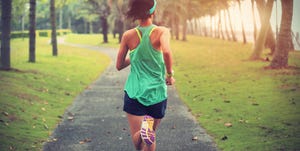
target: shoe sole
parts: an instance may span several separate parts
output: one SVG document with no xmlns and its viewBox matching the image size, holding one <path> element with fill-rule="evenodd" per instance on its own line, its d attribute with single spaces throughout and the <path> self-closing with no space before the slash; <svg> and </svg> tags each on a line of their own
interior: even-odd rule
<svg viewBox="0 0 300 151">
<path fill-rule="evenodd" d="M 150 116 L 145 116 L 142 123 L 141 131 L 140 134 L 141 132 L 141 137 L 145 144 L 149 145 L 149 146 L 153 144 L 155 140 L 155 135 L 154 137 L 153 129 L 154 119 Z"/>
</svg>

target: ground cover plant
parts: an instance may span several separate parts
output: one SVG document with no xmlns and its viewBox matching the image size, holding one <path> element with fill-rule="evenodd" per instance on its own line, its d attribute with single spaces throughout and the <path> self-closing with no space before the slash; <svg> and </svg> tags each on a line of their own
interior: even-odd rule
<svg viewBox="0 0 300 151">
<path fill-rule="evenodd" d="M 172 41 L 172 47 L 174 55 L 176 86 L 181 98 L 188 107 L 199 122 L 214 139 L 218 147 L 222 150 L 299 150 L 300 148 L 300 112 L 299 108 L 300 98 L 300 52 L 290 52 L 289 63 L 292 67 L 288 69 L 274 70 L 268 70 L 264 68 L 271 63 L 267 61 L 260 61 L 252 62 L 247 60 L 252 51 L 252 44 L 245 45 L 221 40 L 189 36 L 188 42 Z M 262 57 L 272 59 L 267 54 L 267 49 Z"/>
<path fill-rule="evenodd" d="M 49 43 L 49 38 L 37 38 L 36 63 L 28 63 L 28 39 L 13 39 L 11 42 L 11 58 L 13 70 L 8 72 L 0 71 L 0 143 L 0 150 L 41 150 L 43 142 L 48 141 L 49 136 L 62 118 L 62 116 L 66 109 L 80 93 L 92 83 L 108 65 L 111 61 L 108 57 L 98 52 L 84 49 L 61 45 L 58 46 L 58 57 L 53 57 L 51 46 Z"/>
</svg>

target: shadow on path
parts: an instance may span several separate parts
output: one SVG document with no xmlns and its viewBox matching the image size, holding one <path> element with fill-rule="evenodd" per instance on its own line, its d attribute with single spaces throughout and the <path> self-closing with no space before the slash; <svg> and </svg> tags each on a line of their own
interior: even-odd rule
<svg viewBox="0 0 300 151">
<path fill-rule="evenodd" d="M 66 111 L 62 121 L 55 130 L 49 139 L 50 141 L 44 144 L 44 151 L 133 151 L 135 150 L 132 143 L 125 113 L 122 111 L 123 101 L 123 86 L 128 75 L 129 69 L 122 71 L 117 71 L 115 68 L 115 61 L 117 50 L 110 48 L 103 48 L 95 46 L 88 46 L 64 43 L 67 45 L 85 48 L 102 52 L 111 57 L 112 63 L 102 75 L 75 99 L 73 103 Z M 189 113 L 187 108 L 180 100 L 173 86 L 168 88 L 168 92 L 169 96 L 168 101 L 168 107 L 166 115 L 157 131 L 157 151 L 214 151 L 218 149 L 212 141 L 211 137 L 207 135 L 204 129 L 199 126 L 193 116 Z M 193 137 L 197 137 L 197 140 L 193 140 Z"/>
</svg>

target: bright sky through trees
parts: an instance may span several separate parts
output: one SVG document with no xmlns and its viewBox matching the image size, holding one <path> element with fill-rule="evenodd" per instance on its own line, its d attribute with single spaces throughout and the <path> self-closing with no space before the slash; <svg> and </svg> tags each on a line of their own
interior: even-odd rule
<svg viewBox="0 0 300 151">
<path fill-rule="evenodd" d="M 242 4 L 241 2 L 242 7 L 243 19 L 246 32 L 247 31 L 253 31 L 253 25 L 251 7 L 251 0 L 245 0 Z M 294 0 L 294 6 L 293 11 L 294 11 L 292 24 L 292 28 L 293 32 L 300 32 L 300 1 L 298 0 Z M 276 0 L 273 7 L 272 12 L 271 20 L 271 25 L 274 32 L 276 31 L 276 1 L 277 1 L 277 21 L 278 27 L 280 26 L 281 16 L 281 1 L 279 0 Z M 234 23 L 235 28 L 237 29 L 241 29 L 240 18 L 240 14 L 238 9 L 238 5 L 236 4 L 231 7 L 230 11 L 233 12 L 232 20 L 233 20 L 237 21 Z M 255 16 L 258 24 L 258 28 L 260 25 L 260 23 L 258 13 L 256 8 Z"/>
<path fill-rule="evenodd" d="M 253 30 L 252 10 L 251 9 L 251 0 L 246 0 L 241 3 L 244 25 L 246 33 L 250 33 L 252 34 Z M 276 34 L 276 23 L 277 25 L 278 29 L 278 33 L 279 31 L 281 20 L 281 11 L 282 13 L 281 6 L 281 2 L 280 0 L 275 0 L 270 21 L 274 34 Z M 294 6 L 293 11 L 294 11 L 293 15 L 292 26 L 292 30 L 296 36 L 297 31 L 300 35 L 300 0 L 294 0 Z M 230 11 L 232 15 L 233 26 L 236 31 L 241 31 L 241 24 L 240 20 L 241 20 L 239 9 L 237 3 L 235 3 L 232 7 L 231 5 Z M 259 15 L 257 9 L 256 9 L 255 16 L 257 24 L 257 27 L 260 28 L 260 24 Z M 247 35 L 247 40 L 252 41 L 253 41 L 252 35 L 251 35 Z M 296 50 L 300 50 L 300 46 L 298 45 L 294 45 Z M 241 38 L 241 34 L 238 34 L 239 39 Z M 226 25 L 222 25 L 224 30 L 225 26 Z M 276 1 L 277 1 L 277 5 L 276 6 Z M 277 13 L 277 18 L 276 16 Z M 209 17 L 208 20 L 209 22 Z"/>
</svg>

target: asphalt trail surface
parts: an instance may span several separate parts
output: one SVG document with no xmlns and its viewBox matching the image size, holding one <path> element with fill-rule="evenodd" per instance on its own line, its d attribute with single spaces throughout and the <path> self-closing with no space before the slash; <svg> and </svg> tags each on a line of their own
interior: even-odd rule
<svg viewBox="0 0 300 151">
<path fill-rule="evenodd" d="M 44 144 L 43 150 L 46 151 L 133 151 L 135 150 L 131 140 L 126 114 L 122 111 L 124 94 L 123 87 L 130 69 L 128 68 L 122 71 L 115 70 L 115 62 L 117 53 L 117 49 L 108 48 L 104 48 L 96 46 L 89 46 L 63 43 L 75 47 L 80 47 L 104 53 L 111 57 L 112 61 L 111 65 L 107 68 L 105 72 L 85 90 L 77 96 L 72 105 L 66 109 L 62 122 L 58 124 L 48 142 Z M 188 108 L 181 102 L 174 86 L 168 86 L 168 106 L 165 117 L 162 121 L 157 131 L 157 151 L 214 151 L 218 150 L 212 139 L 199 124 L 188 110 Z"/>
</svg>

